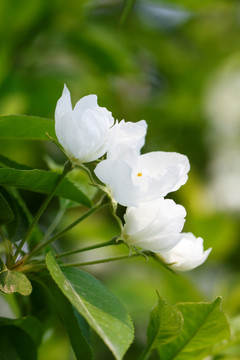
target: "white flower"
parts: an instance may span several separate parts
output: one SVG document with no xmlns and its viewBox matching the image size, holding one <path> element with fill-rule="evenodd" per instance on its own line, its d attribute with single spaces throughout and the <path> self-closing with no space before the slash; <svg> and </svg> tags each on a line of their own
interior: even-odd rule
<svg viewBox="0 0 240 360">
<path fill-rule="evenodd" d="M 130 246 L 134 246 L 157 253 L 172 248 L 177 242 L 185 221 L 186 212 L 183 206 L 175 204 L 174 200 L 165 199 L 161 198 L 150 202 L 140 204 L 139 207 L 128 207 L 124 216 L 125 223 L 122 236 L 124 241 Z"/>
<path fill-rule="evenodd" d="M 79 100 L 73 110 L 72 107 L 70 93 L 65 84 L 61 98 L 57 102 L 55 113 L 55 129 L 58 140 L 64 149 L 67 155 L 73 163 L 77 163 L 79 164 L 95 160 L 104 155 L 107 149 L 107 143 L 109 135 L 110 127 L 114 124 L 114 120 L 110 112 L 105 108 L 97 106 L 97 95 L 88 95 Z"/>
<path fill-rule="evenodd" d="M 166 196 L 170 192 L 175 191 L 188 180 L 187 174 L 190 168 L 189 162 L 187 157 L 178 153 L 168 152 L 151 152 L 139 156 L 132 151 L 128 151 L 122 158 L 114 159 L 107 159 L 98 164 L 94 171 L 96 175 L 107 187 L 112 197 L 120 204 L 124 206 L 137 206 L 142 202 L 150 201 L 154 199 Z"/>
<path fill-rule="evenodd" d="M 179 237 L 179 241 L 175 247 L 170 250 L 166 252 L 162 252 L 158 255 L 168 264 L 174 264 L 170 266 L 173 270 L 181 271 L 187 271 L 197 267 L 203 263 L 207 258 L 211 250 L 211 248 L 205 251 L 203 247 L 203 239 L 199 237 L 196 238 L 192 233 L 182 233 Z"/>
<path fill-rule="evenodd" d="M 108 143 L 107 159 L 115 160 L 119 158 L 126 157 L 128 152 L 132 152 L 140 156 L 140 150 L 145 142 L 145 137 L 147 128 L 147 124 L 145 120 L 142 120 L 136 123 L 130 122 L 125 122 L 123 119 L 120 123 L 116 122 L 116 123 L 110 130 L 109 142 Z"/>
</svg>

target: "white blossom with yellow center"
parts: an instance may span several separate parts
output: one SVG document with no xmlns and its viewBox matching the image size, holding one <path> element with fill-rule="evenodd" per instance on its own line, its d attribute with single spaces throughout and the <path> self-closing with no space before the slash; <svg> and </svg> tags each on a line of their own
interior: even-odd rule
<svg viewBox="0 0 240 360">
<path fill-rule="evenodd" d="M 169 193 L 178 190 L 181 185 L 185 184 L 188 178 L 187 174 L 190 168 L 189 162 L 187 157 L 178 153 L 168 152 L 152 152 L 137 156 L 133 151 L 125 152 L 125 156 L 114 159 L 107 159 L 98 164 L 94 171 L 96 175 L 107 187 L 109 192 L 118 203 L 124 206 L 137 206 L 141 203 L 165 196 Z"/>
</svg>

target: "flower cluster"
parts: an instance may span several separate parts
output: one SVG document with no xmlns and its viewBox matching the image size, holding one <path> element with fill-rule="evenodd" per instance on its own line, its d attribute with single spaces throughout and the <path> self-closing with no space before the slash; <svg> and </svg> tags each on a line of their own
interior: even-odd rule
<svg viewBox="0 0 240 360">
<path fill-rule="evenodd" d="M 204 251 L 203 246 L 203 240 L 190 233 L 181 233 L 184 225 L 186 212 L 183 206 L 176 204 L 173 200 L 165 199 L 167 194 L 177 190 L 187 181 L 190 167 L 187 157 L 178 153 L 159 151 L 141 154 L 141 149 L 144 145 L 147 128 L 147 123 L 143 120 L 136 123 L 121 121 L 115 121 L 111 113 L 105 108 L 98 106 L 96 95 L 87 95 L 77 102 L 76 106 L 72 109 L 70 94 L 65 85 L 62 96 L 57 103 L 55 114 L 55 128 L 58 139 L 66 154 L 74 164 L 81 164 L 96 160 L 106 154 L 106 158 L 98 163 L 94 171 L 96 176 L 105 186 L 105 191 L 111 196 L 112 201 L 127 207 L 124 217 L 125 222 L 121 236 L 127 245 L 140 249 L 151 251 L 158 254 L 171 267 L 180 271 L 188 270 L 198 266 L 205 261 L 211 249 Z"/>
</svg>

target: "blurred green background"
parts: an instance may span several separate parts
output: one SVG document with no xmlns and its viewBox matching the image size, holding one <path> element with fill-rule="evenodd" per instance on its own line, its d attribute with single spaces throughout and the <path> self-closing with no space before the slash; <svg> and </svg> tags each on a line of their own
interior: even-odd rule
<svg viewBox="0 0 240 360">
<path fill-rule="evenodd" d="M 188 214 L 184 230 L 204 238 L 206 248 L 213 247 L 209 258 L 203 266 L 186 274 L 174 275 L 152 261 L 147 262 L 143 259 L 132 259 L 119 263 L 100 265 L 86 269 L 98 277 L 122 302 L 132 315 L 136 330 L 136 339 L 125 359 L 135 359 L 146 341 L 145 333 L 149 311 L 156 301 L 156 289 L 171 303 L 182 301 L 209 301 L 218 295 L 223 295 L 223 306 L 230 319 L 234 319 L 234 328 L 240 328 L 238 316 L 240 309 L 240 228 L 239 224 L 240 202 L 240 2 L 232 0 L 172 1 L 148 0 L 81 0 L 0 0 L 0 114 L 25 114 L 53 118 L 55 106 L 65 82 L 71 92 L 73 104 L 82 96 L 93 93 L 97 94 L 99 105 L 107 107 L 116 119 L 130 121 L 147 120 L 148 132 L 143 152 L 158 150 L 181 152 L 189 157 L 191 165 L 188 183 L 176 193 L 169 195 L 177 202 L 185 206 Z M 107 240 L 117 234 L 118 228 L 108 211 L 104 210 L 94 215 L 72 231 L 56 245 L 60 248 L 77 247 L 91 243 Z M 65 159 L 56 148 L 47 142 L 38 143 L 18 141 L 2 141 L 0 145 L 1 153 L 17 161 L 39 168 L 47 168 L 43 157 L 46 153 L 62 165 Z M 46 331 L 39 355 L 40 360 L 74 359 L 65 332 L 58 322 L 55 328 L 46 326 Z M 94 338 L 97 359 L 113 359 L 112 355 L 98 339 Z M 44 197 L 35 194 L 25 195 L 29 206 L 34 213 Z M 84 259 L 116 254 L 119 250 L 110 248 L 86 254 Z M 82 209 L 75 209 L 68 212 L 61 225 L 65 225 L 77 217 Z M 49 225 L 53 215 L 54 205 L 42 222 L 43 227 Z M 240 359 L 238 345 L 229 350 L 235 359 Z M 0 315 L 11 313 L 4 304 Z M 74 260 L 83 258 L 79 254 Z"/>
</svg>

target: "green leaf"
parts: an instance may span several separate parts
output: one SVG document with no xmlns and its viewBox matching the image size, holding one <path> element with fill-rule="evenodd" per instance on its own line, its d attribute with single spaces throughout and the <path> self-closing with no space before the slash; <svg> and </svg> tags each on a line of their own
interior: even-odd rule
<svg viewBox="0 0 240 360">
<path fill-rule="evenodd" d="M 0 185 L 9 186 L 13 186 L 17 188 L 47 194 L 51 191 L 60 176 L 59 174 L 50 171 L 40 170 L 21 170 L 9 168 L 0 168 Z M 69 199 L 90 207 L 91 207 L 91 202 L 83 192 L 79 189 L 67 179 L 64 179 L 62 183 L 58 188 L 56 192 L 56 196 L 57 196 Z"/>
<path fill-rule="evenodd" d="M 12 220 L 6 224 L 7 238 L 13 242 L 19 241 L 23 236 L 27 230 L 31 221 L 32 217 L 27 209 L 27 208 L 16 189 L 12 188 L 11 191 L 7 191 L 5 188 L 0 186 L 0 192 L 5 198 L 10 206 L 14 216 Z M 34 232 L 32 240 L 40 237 L 41 233 L 38 227 L 34 228 Z M 0 211 L 1 214 L 1 208 Z"/>
<path fill-rule="evenodd" d="M 19 225 L 19 215 L 18 213 L 16 201 L 14 199 L 11 195 L 4 187 L 0 186 L 0 194 L 2 194 L 4 196 L 8 203 L 11 208 L 13 215 L 12 219 L 6 224 L 6 228 L 8 236 L 7 235 L 8 239 L 11 239 L 14 235 Z M 0 211 L 1 213 L 1 209 Z"/>
<path fill-rule="evenodd" d="M 230 338 L 228 340 L 216 345 L 213 350 L 212 353 L 214 359 L 229 360 L 239 360 L 240 348 L 240 315 L 238 315 L 234 317 L 229 319 L 230 324 L 231 334 Z"/>
<path fill-rule="evenodd" d="M 11 294 L 15 292 L 17 292 L 25 296 L 29 295 L 32 291 L 32 286 L 30 282 L 26 276 L 22 273 L 15 271 L 13 271 L 6 269 L 0 273 L 0 291 L 1 291 L 7 294 Z"/>
<path fill-rule="evenodd" d="M 4 318 L 0 317 L 0 328 L 3 326 L 14 326 L 20 328 L 26 332 L 32 339 L 37 346 L 39 346 L 41 342 L 43 331 L 41 323 L 36 318 L 32 316 L 27 316 L 29 317 L 26 317 L 15 319 Z"/>
<path fill-rule="evenodd" d="M 37 360 L 37 348 L 35 344 L 27 333 L 21 329 L 13 326 L 4 326 L 0 328 L 0 360 Z"/>
<path fill-rule="evenodd" d="M 0 188 L 0 226 L 4 225 L 14 220 L 14 215 L 12 210 L 9 204 L 6 199 L 3 195 Z"/>
<path fill-rule="evenodd" d="M 84 317 L 89 324 L 102 339 L 112 352 L 117 360 L 121 360 L 133 340 L 134 332 L 133 326 L 129 316 L 117 298 L 99 281 L 89 274 L 74 268 L 66 268 L 61 270 L 51 253 L 48 253 L 46 257 L 46 263 L 52 277 L 63 293 L 80 314 Z"/>
<path fill-rule="evenodd" d="M 15 188 L 11 188 L 11 191 L 8 192 L 8 199 L 14 213 L 14 221 L 8 223 L 6 227 L 8 234 L 8 239 L 14 242 L 18 241 L 23 238 L 23 237 L 30 225 L 33 219 L 32 215 L 28 209 L 27 206 L 21 197 L 18 190 Z M 31 239 L 29 242 L 30 249 L 34 246 L 39 242 L 42 237 L 42 233 L 37 225 L 36 225 L 33 231 Z"/>
<path fill-rule="evenodd" d="M 54 129 L 55 123 L 53 120 L 37 117 L 22 115 L 5 115 L 0 117 L 0 139 L 14 139 L 37 140 L 49 140 L 46 134 L 46 132 L 52 137 L 56 138 Z"/>
<path fill-rule="evenodd" d="M 42 284 L 50 294 L 56 308 L 64 324 L 67 331 L 75 354 L 78 360 L 81 360 L 84 353 L 84 360 L 93 360 L 93 352 L 90 341 L 90 336 L 89 327 L 84 318 L 80 315 L 61 291 L 52 278 L 48 275 L 41 278 L 41 282 Z"/>
<path fill-rule="evenodd" d="M 90 182 L 88 175 L 81 169 L 79 167 L 75 167 L 67 176 L 68 179 L 79 189 L 85 194 L 87 195 L 89 199 L 93 199 L 93 198 L 96 194 L 98 190 L 96 187 L 89 184 Z M 60 173 L 62 172 L 62 165 L 57 164 L 54 160 L 47 155 L 44 158 L 50 170 Z M 75 202 L 71 201 L 70 203 L 69 201 L 67 207 L 71 207 L 78 206 L 77 202 Z M 60 202 L 63 207 L 66 207 L 66 201 L 62 198 Z"/>
<path fill-rule="evenodd" d="M 19 163 L 4 156 L 0 154 L 0 167 L 8 167 L 23 170 L 34 170 L 31 167 L 23 164 L 19 164 Z"/>
<path fill-rule="evenodd" d="M 170 360 L 174 359 L 179 360 L 202 360 L 205 356 L 210 355 L 214 345 L 229 337 L 230 335 L 228 322 L 221 308 L 221 298 L 217 297 L 212 303 L 181 303 L 177 305 L 178 309 L 182 312 L 184 319 L 183 327 L 179 337 L 172 342 L 159 348 L 159 353 L 161 360 Z"/>
<path fill-rule="evenodd" d="M 182 328 L 183 322 L 183 317 L 181 312 L 174 306 L 166 303 L 157 291 L 158 300 L 151 312 L 148 326 L 147 331 L 147 343 L 146 348 L 141 358 L 147 359 L 151 352 L 158 347 L 164 344 L 166 344 L 174 340 L 180 333 Z"/>
<path fill-rule="evenodd" d="M 12 319 L 0 318 L 0 360 L 37 360 L 37 347 L 40 344 L 42 336 L 42 329 L 41 324 L 36 318 L 32 317 L 27 317 L 23 318 L 17 319 Z"/>
</svg>

